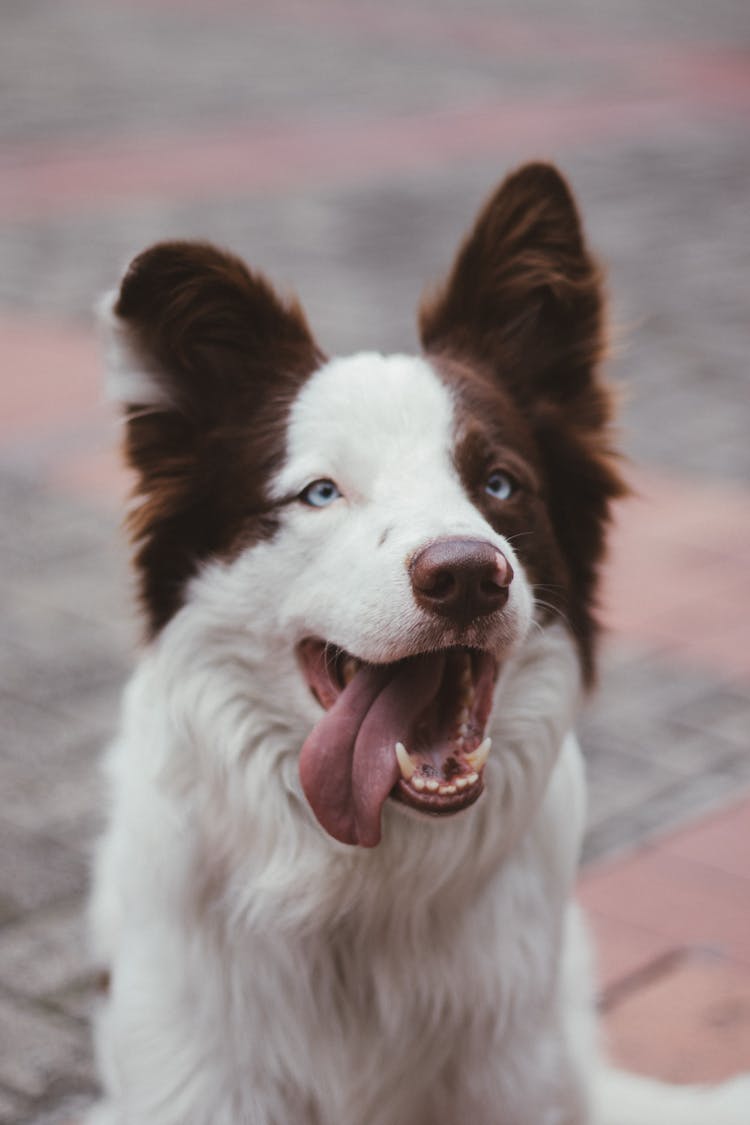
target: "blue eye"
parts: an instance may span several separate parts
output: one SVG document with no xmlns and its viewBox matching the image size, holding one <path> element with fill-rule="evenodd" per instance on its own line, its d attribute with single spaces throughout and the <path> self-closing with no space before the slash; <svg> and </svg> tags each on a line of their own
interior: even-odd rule
<svg viewBox="0 0 750 1125">
<path fill-rule="evenodd" d="M 494 470 L 487 480 L 485 487 L 485 491 L 490 495 L 496 499 L 505 500 L 509 499 L 517 490 L 517 483 L 511 475 L 501 470 Z"/>
<path fill-rule="evenodd" d="M 309 506 L 320 508 L 326 507 L 342 496 L 335 483 L 328 479 L 320 479 L 309 484 L 299 495 L 299 499 Z"/>
</svg>

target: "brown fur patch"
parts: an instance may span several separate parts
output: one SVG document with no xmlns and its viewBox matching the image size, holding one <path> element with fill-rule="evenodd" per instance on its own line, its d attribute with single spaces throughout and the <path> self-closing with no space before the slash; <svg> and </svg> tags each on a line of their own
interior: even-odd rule
<svg viewBox="0 0 750 1125">
<path fill-rule="evenodd" d="M 284 304 L 263 278 L 250 272 L 240 260 L 205 243 L 159 244 L 137 257 L 124 278 L 115 312 L 130 329 L 130 344 L 161 386 L 166 405 L 129 404 L 126 411 L 125 457 L 137 472 L 136 503 L 129 520 L 143 601 L 151 634 L 157 632 L 180 607 L 186 583 L 204 559 L 231 555 L 241 546 L 272 535 L 276 523 L 264 491 L 267 480 L 282 462 L 287 415 L 294 394 L 323 359 L 297 303 Z"/>
<path fill-rule="evenodd" d="M 611 394 L 598 372 L 605 346 L 603 285 L 599 268 L 586 247 L 576 206 L 563 177 L 550 165 L 529 164 L 507 178 L 484 207 L 460 251 L 445 284 L 423 302 L 420 312 L 421 337 L 426 353 L 440 366 L 448 358 L 472 365 L 475 375 L 461 379 L 463 395 L 476 402 L 478 394 L 491 424 L 513 429 L 508 448 L 516 446 L 523 429 L 532 437 L 536 454 L 527 461 L 538 466 L 541 491 L 557 544 L 554 552 L 546 545 L 543 572 L 565 577 L 565 598 L 543 589 L 541 597 L 567 616 L 580 648 L 585 677 L 592 679 L 596 630 L 595 611 L 597 572 L 603 554 L 610 501 L 625 491 L 610 442 Z M 519 554 L 525 561 L 543 517 L 532 514 L 530 499 L 523 515 L 533 533 L 518 540 Z M 509 409 L 508 394 L 522 421 Z M 468 454 L 462 453 L 464 480 Z"/>
<path fill-rule="evenodd" d="M 570 613 L 570 580 L 567 565 L 556 536 L 547 505 L 544 465 L 530 424 L 509 392 L 502 383 L 483 374 L 473 365 L 439 357 L 432 363 L 453 393 L 456 404 L 456 440 L 454 460 L 467 495 L 492 526 L 509 541 L 523 564 L 545 616 L 560 615 L 567 620 Z M 507 473 L 518 485 L 510 499 L 500 500 L 489 494 L 486 487 L 490 476 L 496 469 Z"/>
</svg>

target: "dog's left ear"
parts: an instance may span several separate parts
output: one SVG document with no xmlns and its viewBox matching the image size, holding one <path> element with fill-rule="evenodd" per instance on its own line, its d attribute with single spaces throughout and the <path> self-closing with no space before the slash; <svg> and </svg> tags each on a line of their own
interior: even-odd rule
<svg viewBox="0 0 750 1125">
<path fill-rule="evenodd" d="M 545 470 L 549 511 L 569 570 L 571 590 L 570 617 L 580 642 L 586 673 L 591 674 L 594 627 L 593 615 L 597 565 L 602 555 L 610 500 L 626 492 L 611 445 L 612 394 L 598 371 L 605 347 L 604 300 L 601 272 L 586 245 L 576 205 L 565 180 L 551 164 L 527 164 L 506 179 L 484 207 L 460 251 L 445 284 L 423 302 L 419 317 L 424 351 L 468 361 L 490 378 L 499 380 L 510 391 L 532 427 Z"/>
<path fill-rule="evenodd" d="M 441 352 L 479 361 L 505 382 L 525 405 L 555 404 L 565 407 L 591 392 L 595 370 L 604 345 L 603 298 L 600 271 L 586 248 L 575 202 L 565 181 L 553 165 L 528 163 L 505 180 L 484 207 L 456 259 L 445 285 L 425 300 L 420 311 L 421 338 L 426 352 Z"/>
</svg>

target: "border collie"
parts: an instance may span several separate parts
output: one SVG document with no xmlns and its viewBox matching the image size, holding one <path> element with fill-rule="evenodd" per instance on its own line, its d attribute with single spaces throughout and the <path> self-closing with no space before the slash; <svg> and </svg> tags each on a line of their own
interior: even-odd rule
<svg viewBox="0 0 750 1125">
<path fill-rule="evenodd" d="M 136 258 L 107 308 L 110 390 L 124 409 L 126 456 L 138 479 L 130 524 L 149 639 L 126 693 L 120 731 L 107 759 L 112 815 L 98 854 L 92 909 L 95 954 L 111 984 L 97 1016 L 97 1046 L 105 1095 L 88 1120 L 102 1125 L 748 1125 L 750 1089 L 745 1078 L 712 1090 L 673 1088 L 614 1072 L 599 1054 L 586 934 L 571 898 L 585 817 L 583 768 L 571 724 L 594 669 L 596 584 L 611 499 L 624 491 L 610 434 L 611 395 L 598 370 L 604 346 L 601 273 L 587 248 L 570 190 L 554 167 L 532 163 L 507 178 L 481 212 L 445 283 L 425 299 L 419 316 L 422 356 L 363 354 L 328 360 L 299 309 L 233 256 L 202 243 L 161 243 Z"/>
</svg>

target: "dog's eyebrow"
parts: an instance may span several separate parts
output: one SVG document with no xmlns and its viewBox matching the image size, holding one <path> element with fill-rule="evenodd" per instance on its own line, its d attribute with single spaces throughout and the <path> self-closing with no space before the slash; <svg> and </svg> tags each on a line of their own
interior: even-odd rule
<svg viewBox="0 0 750 1125">
<path fill-rule="evenodd" d="M 489 466 L 501 467 L 512 473 L 526 489 L 532 492 L 539 492 L 541 485 L 540 478 L 534 466 L 511 446 L 506 437 L 492 427 L 481 426 L 473 421 L 460 426 L 452 459 L 462 478 L 471 480 L 475 478 Z"/>
</svg>

